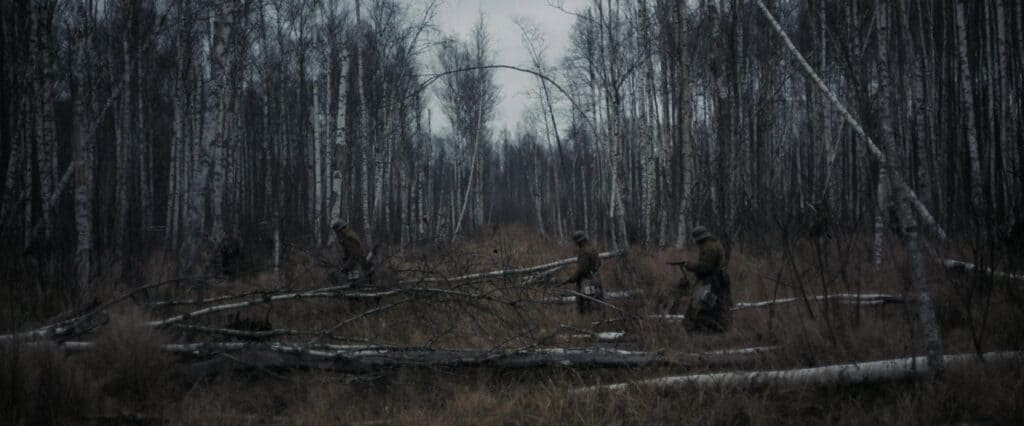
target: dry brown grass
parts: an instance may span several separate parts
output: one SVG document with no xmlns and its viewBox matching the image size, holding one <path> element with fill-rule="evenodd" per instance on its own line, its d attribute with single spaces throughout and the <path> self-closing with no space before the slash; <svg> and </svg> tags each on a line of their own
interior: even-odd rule
<svg viewBox="0 0 1024 426">
<path fill-rule="evenodd" d="M 1 399 L 17 423 L 37 423 L 33 408 L 43 401 L 32 397 L 45 387 L 54 414 L 42 420 L 74 417 L 76 412 L 103 416 L 136 411 L 168 419 L 173 424 L 563 424 L 567 423 L 818 424 L 993 422 L 997 424 L 1020 424 L 1024 419 L 1019 395 L 1024 388 L 1024 377 L 1019 366 L 993 365 L 953 371 L 942 380 L 831 388 L 718 389 L 700 392 L 659 392 L 649 388 L 585 398 L 568 397 L 571 387 L 712 370 L 698 367 L 597 370 L 556 368 L 530 371 L 460 370 L 408 368 L 367 375 L 346 375 L 312 371 L 282 374 L 261 372 L 227 374 L 190 384 L 173 375 L 176 359 L 159 354 L 158 344 L 183 339 L 222 339 L 167 330 L 158 333 L 134 324 L 188 310 L 181 307 L 151 311 L 130 309 L 117 313 L 97 338 L 96 350 L 69 358 L 50 347 L 20 348 L 44 354 L 15 356 L 5 351 L 0 388 L 17 390 Z M 246 309 L 241 317 L 267 319 L 277 328 L 321 329 L 387 303 L 403 302 L 387 312 L 355 321 L 337 332 L 342 336 L 400 345 L 469 348 L 579 345 L 588 343 L 566 339 L 562 325 L 583 329 L 626 331 L 633 339 L 610 346 L 675 354 L 776 344 L 780 349 L 745 369 L 795 368 L 919 354 L 921 335 L 912 307 L 897 305 L 870 307 L 798 303 L 736 312 L 729 334 L 689 336 L 680 324 L 638 319 L 661 309 L 680 275 L 677 269 L 664 262 L 695 256 L 693 251 L 633 248 L 624 258 L 605 261 L 601 273 L 606 289 L 644 289 L 645 298 L 616 302 L 624 312 L 607 309 L 581 318 L 573 306 L 535 303 L 556 290 L 552 284 L 525 288 L 512 281 L 499 280 L 482 287 L 496 299 L 519 301 L 514 305 L 477 300 L 420 296 L 379 301 L 307 300 Z M 822 249 L 827 266 L 822 274 L 816 246 L 803 241 L 771 253 L 752 253 L 734 245 L 729 264 L 735 302 L 831 292 L 900 293 L 907 287 L 902 253 L 895 249 L 877 272 L 867 261 L 867 239 L 833 242 Z M 933 267 L 930 272 L 947 352 L 1007 349 L 1023 348 L 1024 309 L 1014 286 L 1000 282 L 986 284 Z M 431 245 L 384 253 L 381 282 L 430 274 L 445 276 L 536 264 L 573 255 L 572 245 L 510 226 L 440 247 Z M 272 273 L 254 271 L 206 285 L 205 294 L 275 289 L 281 284 L 295 289 L 325 286 L 329 271 L 317 262 L 338 258 L 331 248 L 316 254 L 289 249 L 281 281 Z M 186 286 L 170 286 L 137 301 L 194 297 L 197 289 Z M 203 323 L 224 327 L 234 314 L 204 316 Z M 156 260 L 145 267 L 155 277 L 169 277 Z M 629 318 L 594 328 L 593 321 Z"/>
</svg>

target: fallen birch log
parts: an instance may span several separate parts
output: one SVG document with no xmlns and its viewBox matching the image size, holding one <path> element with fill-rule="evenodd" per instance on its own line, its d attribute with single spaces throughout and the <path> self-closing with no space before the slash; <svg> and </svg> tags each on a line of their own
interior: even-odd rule
<svg viewBox="0 0 1024 426">
<path fill-rule="evenodd" d="M 229 370 L 258 368 L 275 370 L 312 369 L 357 373 L 404 367 L 456 368 L 485 367 L 517 369 L 555 367 L 634 368 L 653 366 L 702 367 L 734 366 L 755 361 L 775 347 L 762 347 L 671 355 L 660 353 L 601 348 L 542 348 L 513 350 L 453 349 L 436 349 L 417 347 L 400 347 L 373 345 L 348 345 L 326 344 L 306 345 L 281 343 L 226 342 L 163 344 L 161 350 L 169 353 L 209 359 L 191 364 L 185 368 L 188 375 L 196 378 L 220 373 Z M 59 344 L 62 349 L 71 352 L 82 352 L 95 348 L 95 342 L 70 341 Z"/>
<path fill-rule="evenodd" d="M 187 366 L 186 375 L 197 378 L 233 370 L 268 369 L 272 370 L 317 369 L 350 373 L 363 373 L 405 367 L 450 368 L 486 368 L 519 369 L 568 367 L 579 368 L 638 368 L 654 366 L 693 367 L 720 367 L 747 364 L 760 359 L 766 350 L 758 348 L 670 356 L 659 353 L 641 352 L 604 348 L 547 348 L 511 350 L 401 349 L 315 350 L 294 346 L 265 346 L 248 349 L 230 357 L 220 356 Z"/>
<path fill-rule="evenodd" d="M 185 282 L 206 281 L 204 277 L 189 277 L 185 278 L 177 278 L 149 284 L 134 288 L 104 303 L 95 302 L 79 313 L 69 315 L 69 318 L 25 332 L 0 335 L 0 343 L 15 341 L 28 341 L 80 335 L 92 330 L 106 322 L 107 318 L 105 311 L 111 307 L 127 300 L 141 292 L 170 284 Z"/>
<path fill-rule="evenodd" d="M 323 298 L 363 299 L 374 300 L 390 296 L 406 294 L 444 296 L 485 300 L 510 305 L 513 301 L 502 300 L 488 295 L 468 293 L 450 289 L 434 288 L 404 288 L 373 291 L 340 291 L 349 287 L 339 288 L 332 287 L 295 292 L 268 294 L 261 298 L 238 302 L 207 307 L 160 320 L 150 321 L 144 324 L 153 327 L 163 327 L 198 317 L 216 313 L 237 310 L 278 301 Z"/>
<path fill-rule="evenodd" d="M 156 327 L 160 327 L 180 322 L 193 317 L 243 308 L 278 301 L 307 298 L 328 298 L 341 297 L 349 299 L 375 299 L 398 294 L 413 292 L 429 293 L 467 296 L 469 294 L 443 289 L 399 289 L 364 292 L 340 292 L 351 287 L 347 285 L 284 293 L 263 293 L 253 292 L 237 295 L 225 295 L 207 299 L 191 300 L 156 301 L 147 304 L 154 307 L 181 305 L 197 305 L 220 302 L 258 294 L 264 295 L 259 299 L 226 304 L 209 307 L 162 320 L 152 321 L 146 324 Z M 92 329 L 84 326 L 91 326 L 95 324 L 85 322 L 93 316 L 141 291 L 176 282 L 201 280 L 201 278 L 177 278 L 136 288 L 80 316 L 25 332 L 0 335 L 0 343 L 17 340 L 29 341 L 77 335 Z M 576 258 L 568 258 L 553 262 L 529 267 L 472 274 L 451 278 L 427 278 L 418 280 L 399 282 L 400 285 L 437 282 L 454 283 L 517 275 L 537 275 L 541 277 L 553 274 L 568 265 L 576 262 Z M 621 256 L 623 251 L 599 253 L 601 259 Z"/>
<path fill-rule="evenodd" d="M 874 305 L 892 303 L 907 303 L 903 296 L 887 294 L 833 294 L 826 296 L 821 295 L 808 297 L 808 301 L 836 301 L 843 303 L 866 305 Z M 731 310 L 735 311 L 754 308 L 759 308 L 796 302 L 803 299 L 796 297 L 754 302 L 737 302 Z"/>
<path fill-rule="evenodd" d="M 843 304 L 849 304 L 869 306 L 889 304 L 895 304 L 908 303 L 903 297 L 895 295 L 885 294 L 836 294 L 827 296 L 810 296 L 807 300 L 816 301 L 833 300 Z M 762 308 L 776 305 L 787 304 L 802 300 L 801 298 L 792 297 L 772 300 L 753 302 L 739 302 L 735 304 L 732 309 L 734 311 L 757 308 Z M 685 320 L 685 315 L 681 314 L 653 314 L 642 317 L 651 320 L 673 322 L 679 322 Z M 628 320 L 627 318 L 619 318 L 612 320 L 605 320 L 593 323 L 594 326 L 602 325 L 613 322 L 620 322 Z"/>
<path fill-rule="evenodd" d="M 999 271 L 995 271 L 988 267 L 979 268 L 976 264 L 950 259 L 940 259 L 942 265 L 947 269 L 970 272 L 974 272 L 979 271 L 987 275 L 1006 279 L 1024 281 L 1024 274 L 1015 274 Z"/>
<path fill-rule="evenodd" d="M 33 330 L 19 333 L 0 335 L 0 343 L 27 342 L 59 338 L 69 336 L 75 336 L 85 334 L 99 327 L 107 322 L 109 318 L 106 314 L 91 312 L 87 314 Z"/>
<path fill-rule="evenodd" d="M 431 277 L 418 280 L 412 280 L 400 282 L 400 284 L 436 283 L 440 282 L 453 283 L 469 281 L 485 280 L 488 279 L 539 273 L 551 274 L 571 264 L 576 263 L 577 259 L 574 257 L 538 265 L 527 267 L 470 274 L 451 278 L 441 278 Z M 614 252 L 603 252 L 598 255 L 602 259 L 621 256 L 625 252 L 619 251 Z"/>
<path fill-rule="evenodd" d="M 591 340 L 601 342 L 617 342 L 622 340 L 627 337 L 627 333 L 622 331 L 589 332 L 585 330 L 576 330 L 580 333 L 566 336 L 571 339 L 584 340 Z"/>
<path fill-rule="evenodd" d="M 644 294 L 644 290 L 638 289 L 632 290 L 611 291 L 604 293 L 604 300 L 618 300 L 629 299 Z M 555 304 L 571 304 L 576 302 L 577 296 L 569 294 L 571 295 L 554 296 L 544 299 L 544 303 Z"/>
<path fill-rule="evenodd" d="M 717 387 L 742 387 L 755 388 L 767 386 L 823 386 L 864 384 L 907 379 L 924 376 L 931 372 L 926 357 L 920 356 L 878 361 L 833 365 L 821 367 L 785 370 L 715 373 L 665 377 L 634 382 L 576 388 L 569 391 L 573 395 L 582 395 L 605 391 L 610 392 L 623 391 L 631 387 L 652 386 L 658 388 L 685 389 L 705 389 Z M 1019 351 L 988 352 L 981 356 L 983 362 L 1008 361 L 1024 361 L 1024 352 Z M 944 362 L 950 367 L 978 360 L 977 354 L 944 355 Z"/>
</svg>

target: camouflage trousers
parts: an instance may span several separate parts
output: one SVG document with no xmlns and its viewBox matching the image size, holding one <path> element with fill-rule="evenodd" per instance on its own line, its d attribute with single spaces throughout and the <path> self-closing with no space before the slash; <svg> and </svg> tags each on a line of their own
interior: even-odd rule
<svg viewBox="0 0 1024 426">
<path fill-rule="evenodd" d="M 596 277 L 581 280 L 576 283 L 577 287 L 577 292 L 590 297 L 590 298 L 576 296 L 578 312 L 581 314 L 585 314 L 596 309 L 598 303 L 591 299 L 604 300 L 603 288 L 600 282 Z"/>
<path fill-rule="evenodd" d="M 355 282 L 358 284 L 365 275 L 366 280 L 366 284 L 373 285 L 374 265 L 372 261 L 364 259 L 359 259 L 353 256 L 350 256 L 343 259 L 343 264 L 341 270 L 349 282 Z"/>
<path fill-rule="evenodd" d="M 688 331 L 695 332 L 704 332 L 721 333 L 727 330 L 731 321 L 731 310 L 732 304 L 729 277 L 723 270 L 699 281 L 695 287 L 685 314 L 685 325 Z"/>
</svg>

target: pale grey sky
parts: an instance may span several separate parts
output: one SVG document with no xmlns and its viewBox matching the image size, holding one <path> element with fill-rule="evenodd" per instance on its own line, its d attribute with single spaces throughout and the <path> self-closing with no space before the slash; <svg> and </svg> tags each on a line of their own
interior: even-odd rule
<svg viewBox="0 0 1024 426">
<path fill-rule="evenodd" d="M 440 30 L 447 34 L 455 34 L 466 40 L 481 12 L 486 16 L 487 29 L 491 39 L 496 64 L 530 67 L 530 59 L 522 43 L 520 29 L 513 20 L 521 16 L 532 20 L 545 35 L 547 40 L 546 63 L 552 67 L 559 63 L 569 44 L 569 31 L 574 21 L 573 17 L 548 5 L 549 0 L 445 0 L 439 9 L 436 22 Z M 507 70 L 497 70 L 495 74 L 495 80 L 501 91 L 501 97 L 494 121 L 489 124 L 497 131 L 506 126 L 512 131 L 530 101 L 526 92 L 533 89 L 537 83 L 536 77 L 525 73 Z M 435 132 L 442 131 L 449 126 L 439 107 L 432 101 L 431 106 L 433 117 L 432 127 Z M 563 0 L 564 8 L 571 11 L 581 10 L 589 0 Z M 434 71 L 436 66 L 432 58 L 427 63 Z"/>
</svg>

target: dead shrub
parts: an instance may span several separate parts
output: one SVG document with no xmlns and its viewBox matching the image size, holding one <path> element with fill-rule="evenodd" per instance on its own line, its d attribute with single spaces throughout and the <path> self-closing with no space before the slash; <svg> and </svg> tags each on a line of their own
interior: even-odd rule
<svg viewBox="0 0 1024 426">
<path fill-rule="evenodd" d="M 75 362 L 53 344 L 42 344 L 0 345 L 0 418 L 6 424 L 66 424 L 76 419 L 84 412 L 88 410 L 93 393 L 85 373 Z"/>
<path fill-rule="evenodd" d="M 130 308 L 113 314 L 110 321 L 95 341 L 96 345 L 82 356 L 83 363 L 88 366 L 95 376 L 96 382 L 104 393 L 122 404 L 134 405 L 146 403 L 166 394 L 170 382 L 173 378 L 173 358 L 160 350 L 165 340 L 154 330 L 150 327 L 142 325 L 147 319 L 137 308 Z"/>
</svg>

